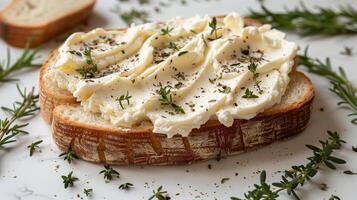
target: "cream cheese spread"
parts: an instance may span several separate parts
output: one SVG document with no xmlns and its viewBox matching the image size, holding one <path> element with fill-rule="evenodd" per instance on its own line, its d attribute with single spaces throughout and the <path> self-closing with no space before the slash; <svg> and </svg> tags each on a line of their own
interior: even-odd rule
<svg viewBox="0 0 357 200">
<path fill-rule="evenodd" d="M 80 102 L 85 111 L 99 114 L 115 126 L 126 128 L 134 128 L 144 122 L 150 121 L 153 126 L 153 132 L 167 134 L 169 138 L 176 134 L 186 136 L 194 129 L 198 128 L 212 118 L 227 126 L 232 126 L 234 119 L 250 119 L 279 102 L 289 82 L 289 73 L 292 69 L 297 50 L 297 45 L 285 39 L 285 34 L 266 25 L 260 27 L 244 26 L 244 20 L 236 13 L 231 13 L 222 19 L 218 19 L 206 16 L 202 17 L 198 16 L 186 19 L 177 17 L 164 23 L 150 23 L 131 27 L 125 30 L 112 30 L 96 29 L 87 33 L 76 33 L 69 37 L 59 49 L 59 56 L 55 63 L 45 77 L 58 86 L 71 92 Z"/>
</svg>

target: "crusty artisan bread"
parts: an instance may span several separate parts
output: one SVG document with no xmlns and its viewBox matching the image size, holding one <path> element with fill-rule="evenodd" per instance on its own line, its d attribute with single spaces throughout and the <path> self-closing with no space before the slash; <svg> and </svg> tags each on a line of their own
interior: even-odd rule
<svg viewBox="0 0 357 200">
<path fill-rule="evenodd" d="M 32 40 L 31 47 L 37 46 L 53 38 L 53 37 L 62 33 L 84 21 L 89 15 L 96 1 L 97 0 L 12 0 L 0 13 L 0 18 L 3 29 L 3 35 L 6 42 L 14 46 L 23 48 L 30 39 Z"/>
<path fill-rule="evenodd" d="M 237 154 L 266 145 L 279 140 L 299 133 L 305 129 L 310 117 L 314 95 L 314 89 L 310 80 L 302 73 L 294 70 L 290 75 L 291 81 L 280 103 L 262 113 L 250 120 L 235 120 L 233 127 L 226 127 L 215 120 L 210 120 L 199 129 L 193 130 L 187 137 L 177 136 L 169 138 L 164 134 L 153 133 L 151 124 L 129 129 L 124 129 L 113 126 L 98 115 L 85 112 L 73 96 L 68 91 L 58 88 L 49 81 L 45 79 L 45 75 L 56 59 L 58 52 L 54 50 L 42 67 L 40 74 L 40 90 L 41 112 L 45 121 L 52 123 L 53 139 L 60 149 L 64 151 L 72 150 L 81 158 L 87 161 L 121 165 L 163 165 L 186 164 L 196 161 Z M 245 23 L 252 24 L 250 20 Z M 254 25 L 259 24 L 254 21 Z"/>
</svg>

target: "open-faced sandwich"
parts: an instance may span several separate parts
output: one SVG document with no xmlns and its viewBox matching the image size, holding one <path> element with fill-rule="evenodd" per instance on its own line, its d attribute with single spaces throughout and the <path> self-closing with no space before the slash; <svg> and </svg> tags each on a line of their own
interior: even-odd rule
<svg viewBox="0 0 357 200">
<path fill-rule="evenodd" d="M 217 157 L 238 154 L 296 134 L 304 130 L 309 120 L 314 93 L 313 87 L 309 79 L 294 68 L 298 45 L 285 39 L 285 34 L 266 25 L 261 25 L 257 22 L 249 19 L 244 19 L 236 13 L 231 13 L 223 17 L 200 17 L 184 18 L 178 17 L 163 23 L 149 23 L 124 29 L 112 30 L 96 29 L 87 33 L 76 33 L 69 37 L 66 42 L 53 52 L 42 67 L 40 78 L 41 110 L 44 119 L 52 125 L 54 142 L 64 151 L 73 151 L 76 155 L 85 160 L 110 164 L 161 165 L 184 164 Z"/>
</svg>

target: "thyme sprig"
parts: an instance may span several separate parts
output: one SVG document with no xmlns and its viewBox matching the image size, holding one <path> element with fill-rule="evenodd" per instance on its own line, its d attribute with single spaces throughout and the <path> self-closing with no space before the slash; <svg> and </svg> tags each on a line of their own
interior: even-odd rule
<svg viewBox="0 0 357 200">
<path fill-rule="evenodd" d="M 27 146 L 28 150 L 29 148 L 29 153 L 30 157 L 32 156 L 36 149 L 39 149 L 39 146 L 38 145 L 43 142 L 43 140 L 39 140 L 35 142 L 34 142 Z"/>
<path fill-rule="evenodd" d="M 254 189 L 244 194 L 244 199 L 248 200 L 252 200 L 269 199 L 273 200 L 278 198 L 281 192 L 286 191 L 289 196 L 292 195 L 296 198 L 299 199 L 297 192 L 299 186 L 303 186 L 305 182 L 309 181 L 312 178 L 318 173 L 318 169 L 324 165 L 331 169 L 336 169 L 336 164 L 343 164 L 347 163 L 342 159 L 331 155 L 336 150 L 340 149 L 342 145 L 345 141 L 341 140 L 339 135 L 337 132 L 327 131 L 329 136 L 327 140 L 323 141 L 320 140 L 321 147 L 310 145 L 306 145 L 306 147 L 313 151 L 313 155 L 307 158 L 310 161 L 305 165 L 300 165 L 292 166 L 290 170 L 286 170 L 282 176 L 280 181 L 269 184 L 266 181 L 266 172 L 263 170 L 260 174 L 260 184 L 255 184 Z M 238 200 L 242 198 L 232 197 L 231 196 L 231 200 Z"/>
<path fill-rule="evenodd" d="M 83 55 L 85 56 L 86 60 L 87 66 L 82 67 L 81 69 L 77 70 L 81 76 L 81 77 L 85 79 L 90 78 L 94 78 L 96 74 L 97 72 L 98 74 L 98 69 L 97 65 L 94 61 L 92 56 L 92 52 L 90 48 L 85 48 Z"/>
<path fill-rule="evenodd" d="M 160 187 L 156 190 L 157 191 L 153 190 L 153 195 L 147 200 L 153 200 L 155 198 L 158 200 L 168 200 L 169 198 L 167 192 L 168 191 L 161 191 L 163 190 L 163 186 L 158 186 Z"/>
<path fill-rule="evenodd" d="M 127 104 L 130 105 L 130 99 L 133 97 L 129 95 L 128 90 L 127 92 L 124 96 L 124 94 L 119 97 L 116 98 L 116 100 L 119 104 L 122 109 L 126 109 L 125 108 L 122 103 L 122 101 L 127 101 Z"/>
<path fill-rule="evenodd" d="M 113 178 L 113 176 L 118 176 L 118 178 L 120 174 L 109 165 L 104 165 L 104 168 L 106 168 L 98 173 L 100 174 L 104 174 L 104 178 L 106 181 L 107 182 L 111 181 Z"/>
<path fill-rule="evenodd" d="M 8 113 L 10 117 L 4 119 L 0 119 L 0 148 L 7 144 L 15 142 L 15 137 L 20 134 L 28 134 L 28 131 L 23 130 L 29 123 L 21 124 L 15 124 L 16 120 L 21 119 L 28 117 L 34 116 L 39 109 L 38 103 L 39 99 L 38 95 L 34 93 L 34 87 L 28 93 L 25 89 L 22 91 L 17 84 L 17 89 L 20 94 L 22 98 L 22 101 L 17 101 L 13 104 L 12 108 L 4 107 L 0 107 L 4 112 Z"/>
<path fill-rule="evenodd" d="M 165 27 L 167 28 L 162 28 L 161 31 L 161 35 L 164 35 L 162 36 L 166 35 L 170 36 L 170 32 L 172 32 L 173 28 Z"/>
<path fill-rule="evenodd" d="M 253 78 L 254 84 L 257 88 L 260 94 L 261 92 L 262 94 L 262 90 L 260 86 L 261 80 L 258 80 L 259 75 L 260 74 L 256 72 L 257 66 L 257 64 L 253 63 L 249 64 L 248 67 L 249 71 L 253 74 Z"/>
<path fill-rule="evenodd" d="M 15 81 L 19 79 L 9 78 L 8 78 L 13 72 L 22 70 L 28 68 L 36 68 L 41 66 L 41 64 L 34 64 L 33 61 L 37 59 L 37 53 L 39 52 L 39 48 L 32 50 L 30 48 L 30 43 L 31 42 L 27 43 L 26 47 L 21 56 L 17 59 L 15 63 L 11 64 L 11 55 L 9 47 L 7 50 L 7 55 L 5 60 L 0 61 L 0 82 L 6 82 Z"/>
<path fill-rule="evenodd" d="M 93 192 L 93 189 L 91 188 L 87 188 L 89 189 L 84 188 L 83 193 L 88 197 L 92 196 Z"/>
<path fill-rule="evenodd" d="M 347 116 L 354 116 L 354 118 L 350 121 L 357 126 L 357 96 L 356 94 L 357 90 L 355 86 L 349 81 L 344 71 L 340 66 L 338 72 L 334 71 L 331 66 L 331 62 L 329 58 L 326 58 L 324 62 L 319 59 L 309 57 L 308 52 L 308 47 L 306 47 L 303 55 L 299 55 L 298 64 L 303 66 L 307 68 L 309 72 L 316 74 L 325 78 L 329 80 L 332 86 L 332 87 L 328 89 L 336 95 L 342 100 L 336 104 L 342 108 L 347 108 L 353 111 Z"/>
<path fill-rule="evenodd" d="M 72 176 L 73 172 L 72 170 L 67 176 L 63 175 L 61 177 L 63 181 L 64 187 L 65 189 L 69 187 L 73 187 L 74 186 L 74 182 L 78 181 L 79 179 L 76 177 Z"/>
<path fill-rule="evenodd" d="M 357 11 L 351 6 L 340 7 L 336 10 L 329 8 L 318 7 L 313 11 L 309 9 L 302 3 L 299 7 L 295 7 L 294 9 L 286 9 L 285 12 L 274 12 L 270 10 L 261 3 L 261 11 L 250 10 L 250 18 L 256 19 L 264 23 L 270 24 L 276 28 L 284 30 L 288 30 L 296 32 L 302 36 L 319 35 L 331 35 L 329 36 L 344 34 L 357 34 Z"/>
<path fill-rule="evenodd" d="M 247 88 L 245 91 L 244 96 L 243 94 L 242 98 L 257 98 L 259 97 L 252 92 L 254 91 L 252 91 Z"/>
<path fill-rule="evenodd" d="M 349 56 L 353 55 L 353 48 L 351 47 L 345 46 L 343 51 L 340 52 L 340 54 L 344 55 Z"/>
<path fill-rule="evenodd" d="M 121 184 L 118 188 L 121 190 L 126 190 L 126 191 L 131 189 L 133 186 L 133 184 L 131 183 L 125 183 Z"/>
<path fill-rule="evenodd" d="M 70 149 L 66 152 L 64 152 L 59 155 L 59 157 L 63 157 L 63 159 L 69 163 L 70 165 L 75 157 L 76 160 L 77 158 L 78 160 L 78 157 L 74 152 L 72 149 Z"/>
<path fill-rule="evenodd" d="M 161 101 L 161 104 L 164 105 L 168 105 L 172 107 L 178 115 L 179 114 L 185 114 L 185 113 L 184 109 L 180 106 L 174 103 L 172 99 L 171 90 L 172 87 L 171 86 L 167 86 L 163 87 L 161 86 L 158 93 L 159 93 L 160 97 L 159 101 Z"/>
<path fill-rule="evenodd" d="M 218 28 L 217 25 L 217 21 L 216 17 L 213 17 L 211 21 L 209 22 L 209 26 L 211 29 L 210 35 L 214 35 L 215 38 L 213 39 L 214 38 L 209 38 L 209 40 L 214 40 L 219 38 L 217 32 L 217 31 L 222 28 Z"/>
</svg>

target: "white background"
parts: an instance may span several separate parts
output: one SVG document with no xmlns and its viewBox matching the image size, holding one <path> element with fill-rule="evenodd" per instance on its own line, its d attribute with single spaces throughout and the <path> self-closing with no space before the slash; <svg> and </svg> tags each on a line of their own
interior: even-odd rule
<svg viewBox="0 0 357 200">
<path fill-rule="evenodd" d="M 187 166 L 150 167 L 120 166 L 114 168 L 121 173 L 120 178 L 106 184 L 102 175 L 98 174 L 103 166 L 77 160 L 70 165 L 57 156 L 61 153 L 52 142 L 50 127 L 38 116 L 32 119 L 26 129 L 30 131 L 30 135 L 19 137 L 16 144 L 5 149 L 0 149 L 0 200 L 80 199 L 80 197 L 86 198 L 83 193 L 83 188 L 93 188 L 94 192 L 92 199 L 148 199 L 154 189 L 161 185 L 171 194 L 172 199 L 182 199 L 186 200 L 197 199 L 227 199 L 231 196 L 241 197 L 245 191 L 251 189 L 251 185 L 259 181 L 258 170 L 267 170 L 268 182 L 280 179 L 280 170 L 288 169 L 292 165 L 306 163 L 311 152 L 306 148 L 305 144 L 317 144 L 319 139 L 327 138 L 326 130 L 336 130 L 348 143 L 336 154 L 348 162 L 334 171 L 323 167 L 317 176 L 297 193 L 304 199 L 328 199 L 332 193 L 344 199 L 356 199 L 357 176 L 342 174 L 346 170 L 357 171 L 357 154 L 351 150 L 351 146 L 357 146 L 357 126 L 350 123 L 350 118 L 347 117 L 348 111 L 337 108 L 336 104 L 338 100 L 328 89 L 330 83 L 322 78 L 308 73 L 316 88 L 316 95 L 312 119 L 306 131 L 297 136 L 282 142 L 276 143 L 261 149 L 241 155 L 224 159 L 219 162 L 215 161 L 202 162 Z M 320 36 L 303 38 L 288 32 L 288 39 L 295 41 L 303 48 L 310 44 L 310 55 L 323 59 L 327 56 L 331 58 L 334 67 L 343 66 L 350 79 L 357 85 L 357 36 L 322 37 Z M 190 16 L 197 14 L 217 15 L 235 11 L 243 15 L 248 13 L 248 8 L 258 8 L 258 2 L 252 0 L 188 1 L 188 5 L 183 6 L 176 0 L 173 6 L 163 8 L 160 13 L 152 13 L 152 20 L 166 20 L 177 15 Z M 97 27 L 116 28 L 126 26 L 119 17 L 109 11 L 117 1 L 111 0 L 98 0 L 95 10 L 86 29 Z M 10 106 L 12 102 L 20 99 L 14 83 L 0 84 L 0 106 Z M 28 88 L 34 86 L 38 89 L 38 69 L 30 72 L 16 74 L 20 79 L 19 84 Z M 335 7 L 339 4 L 344 5 L 348 3 L 357 9 L 357 3 L 353 0 L 315 0 L 305 1 L 308 8 L 315 5 Z M 64 189 L 60 175 L 67 174 L 72 170 L 79 179 L 74 188 Z M 275 10 L 282 10 L 284 6 L 293 7 L 299 2 L 271 0 L 267 2 L 268 7 Z M 41 150 L 30 157 L 26 146 L 38 139 L 42 139 Z M 41 54 L 40 62 L 47 56 L 50 50 L 60 44 L 53 42 L 44 45 Z M 355 55 L 348 57 L 339 53 L 345 45 L 354 47 Z M 132 182 L 135 188 L 127 192 L 119 190 L 118 186 L 125 182 Z M 5 58 L 7 45 L 0 39 L 0 58 Z M 22 50 L 10 47 L 14 59 L 20 54 Z M 322 191 L 318 186 L 323 183 L 327 185 L 327 191 Z M 220 180 L 226 176 L 231 179 L 222 185 Z M 1 0 L 0 7 L 4 6 L 8 1 Z M 138 6 L 126 3 L 123 7 Z M 289 199 L 289 196 L 282 195 L 280 199 Z M 212 169 L 208 170 L 208 164 L 212 164 Z M 325 112 L 319 111 L 322 106 Z M 1 111 L 0 117 L 5 117 Z"/>
</svg>

